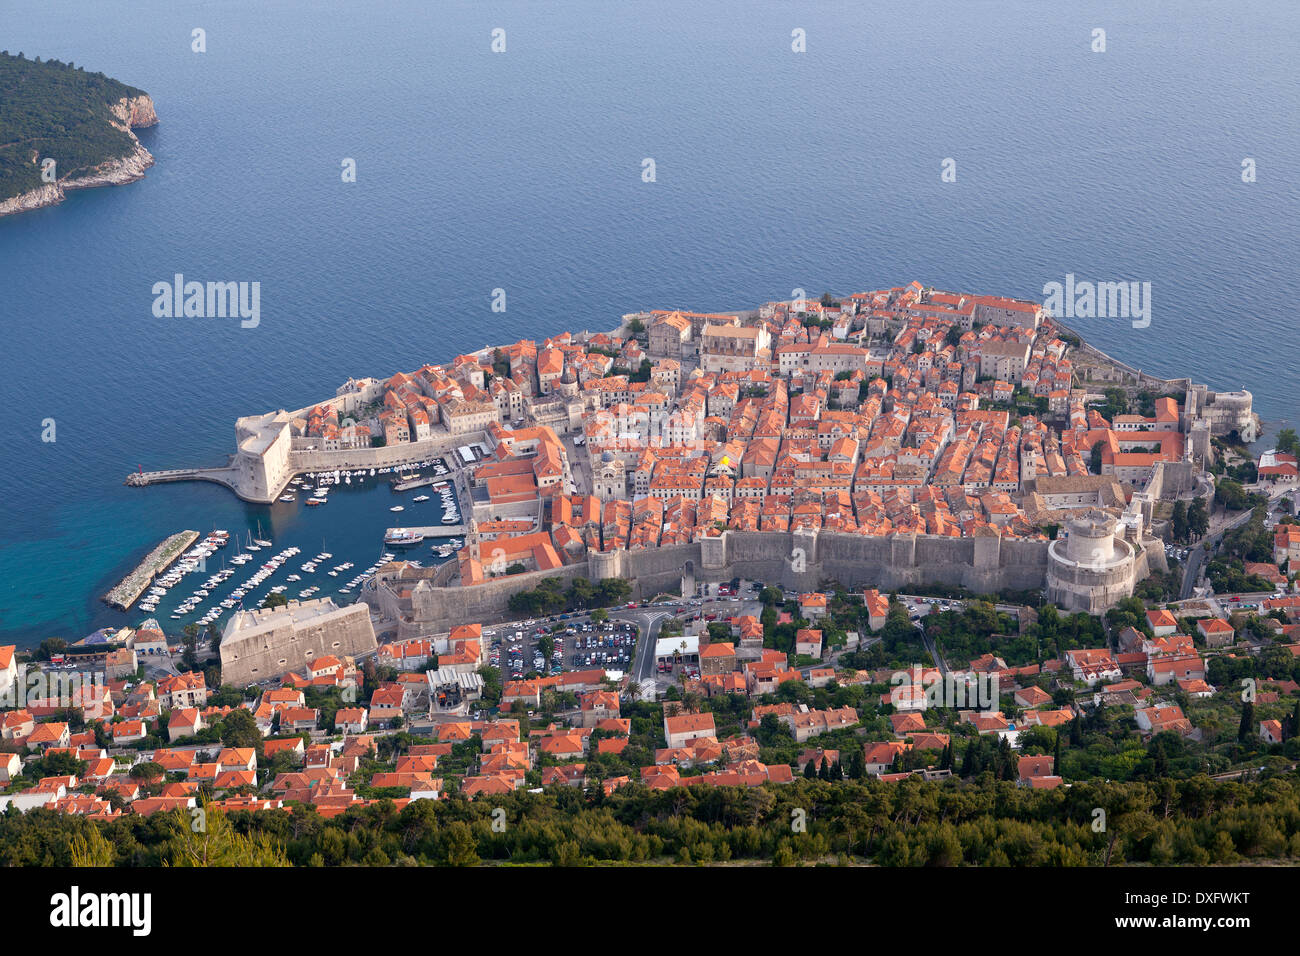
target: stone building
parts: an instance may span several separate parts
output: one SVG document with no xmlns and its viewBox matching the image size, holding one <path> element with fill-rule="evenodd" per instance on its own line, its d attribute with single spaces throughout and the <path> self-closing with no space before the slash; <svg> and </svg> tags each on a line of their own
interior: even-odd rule
<svg viewBox="0 0 1300 956">
<path fill-rule="evenodd" d="M 1092 510 L 1070 520 L 1067 525 L 1067 535 L 1052 542 L 1049 547 L 1046 576 L 1048 599 L 1065 611 L 1098 614 L 1131 595 L 1138 576 L 1139 564 L 1145 565 L 1145 553 L 1124 537 L 1116 534 L 1120 526 L 1116 516 L 1104 511 Z"/>
<path fill-rule="evenodd" d="M 324 655 L 355 656 L 375 650 L 377 646 L 368 605 L 361 603 L 340 607 L 329 597 L 304 602 L 290 601 L 287 606 L 236 612 L 228 622 L 222 635 L 220 650 L 223 683 L 241 687 L 303 669 L 311 661 Z"/>
</svg>

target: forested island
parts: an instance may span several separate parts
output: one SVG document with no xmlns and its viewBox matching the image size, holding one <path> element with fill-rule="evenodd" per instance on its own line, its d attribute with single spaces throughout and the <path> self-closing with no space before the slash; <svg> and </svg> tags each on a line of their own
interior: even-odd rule
<svg viewBox="0 0 1300 956">
<path fill-rule="evenodd" d="M 0 51 L 0 216 L 58 203 L 68 189 L 135 182 L 155 160 L 139 142 L 131 129 L 154 125 L 158 121 L 151 98 L 144 91 L 85 68 L 55 60 L 28 59 L 22 52 Z"/>
</svg>

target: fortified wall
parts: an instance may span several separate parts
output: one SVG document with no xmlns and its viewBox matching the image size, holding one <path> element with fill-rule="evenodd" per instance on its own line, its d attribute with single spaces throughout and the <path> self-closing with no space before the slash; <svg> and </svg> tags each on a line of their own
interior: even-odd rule
<svg viewBox="0 0 1300 956">
<path fill-rule="evenodd" d="M 487 434 L 480 430 L 451 435 L 442 433 L 425 440 L 371 448 L 326 450 L 307 446 L 319 444 L 320 438 L 292 438 L 289 422 L 295 413 L 280 412 L 242 418 L 236 422 L 238 451 L 230 462 L 234 471 L 231 487 L 239 497 L 250 502 L 268 504 L 274 502 L 294 475 L 309 472 L 326 472 L 341 469 L 375 468 L 405 465 L 451 454 L 460 446 L 487 442 Z"/>
<path fill-rule="evenodd" d="M 330 597 L 302 602 L 291 600 L 285 607 L 240 611 L 231 618 L 222 634 L 220 653 L 223 682 L 241 687 L 304 668 L 307 663 L 321 656 L 355 656 L 375 650 L 377 646 L 368 608 L 365 604 L 354 604 L 339 608 Z"/>
<path fill-rule="evenodd" d="M 1095 510 L 1071 519 L 1067 525 L 1068 535 L 1050 542 L 1047 578 L 1048 598 L 1059 607 L 1072 612 L 1100 613 L 1132 594 L 1136 580 L 1149 574 L 1148 554 L 1140 542 L 1138 531 L 1140 525 L 1135 521 L 1126 527 L 1107 512 Z"/>
<path fill-rule="evenodd" d="M 362 600 L 399 622 L 399 638 L 421 636 L 463 621 L 489 621 L 506 615 L 511 594 L 535 588 L 545 578 L 559 578 L 563 587 L 577 576 L 593 580 L 618 577 L 631 581 L 634 597 L 640 600 L 677 588 L 684 578 L 715 584 L 740 575 L 792 590 L 811 591 L 828 578 L 850 588 L 874 587 L 889 591 L 934 583 L 966 588 L 978 593 L 1045 588 L 1051 542 L 1003 537 L 994 531 L 968 539 L 902 533 L 880 537 L 828 532 L 727 532 L 689 544 L 636 551 L 589 552 L 586 560 L 551 571 L 533 571 L 461 588 L 446 568 L 422 570 L 402 577 L 380 573 L 363 591 Z M 1126 576 L 1127 592 L 1111 601 L 1130 595 L 1135 576 Z"/>
<path fill-rule="evenodd" d="M 290 463 L 293 473 L 332 471 L 337 469 L 383 467 L 408 464 L 450 454 L 461 446 L 486 442 L 486 432 L 473 431 L 454 435 L 442 434 L 421 441 L 405 442 L 394 445 L 359 449 L 323 450 L 319 449 L 311 450 L 295 447 L 290 454 Z M 318 443 L 320 439 L 308 439 L 304 441 Z M 296 438 L 295 445 L 304 440 Z"/>
</svg>

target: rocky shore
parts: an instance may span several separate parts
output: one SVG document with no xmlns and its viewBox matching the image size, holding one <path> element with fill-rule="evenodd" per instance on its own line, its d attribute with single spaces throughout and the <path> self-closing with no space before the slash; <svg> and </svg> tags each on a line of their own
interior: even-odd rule
<svg viewBox="0 0 1300 956">
<path fill-rule="evenodd" d="M 119 122 L 113 124 L 128 134 L 135 144 L 134 150 L 126 156 L 104 162 L 92 170 L 73 177 L 65 177 L 0 202 L 0 216 L 18 213 L 56 204 L 63 200 L 68 190 L 127 184 L 143 178 L 145 170 L 154 164 L 154 158 L 135 136 L 133 130 L 156 125 L 158 121 L 153 101 L 147 94 L 121 100 L 110 110 Z"/>
</svg>

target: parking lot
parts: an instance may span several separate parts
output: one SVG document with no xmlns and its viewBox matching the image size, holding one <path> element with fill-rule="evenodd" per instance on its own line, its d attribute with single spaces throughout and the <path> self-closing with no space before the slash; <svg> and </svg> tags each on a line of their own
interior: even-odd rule
<svg viewBox="0 0 1300 956">
<path fill-rule="evenodd" d="M 587 622 L 569 627 L 563 635 L 570 655 L 570 664 L 575 668 L 600 667 L 623 671 L 629 670 L 634 655 L 637 638 L 637 627 L 629 621 L 609 621 L 602 624 Z"/>
<path fill-rule="evenodd" d="M 594 624 L 588 614 L 576 614 L 553 620 L 531 620 L 485 630 L 490 666 L 500 668 L 504 679 L 520 679 L 529 673 L 558 674 L 563 670 L 599 667 L 619 671 L 629 670 L 634 655 L 638 633 L 635 623 L 614 620 Z M 543 656 L 539 641 L 548 634 L 552 637 L 553 649 L 548 659 Z"/>
</svg>

